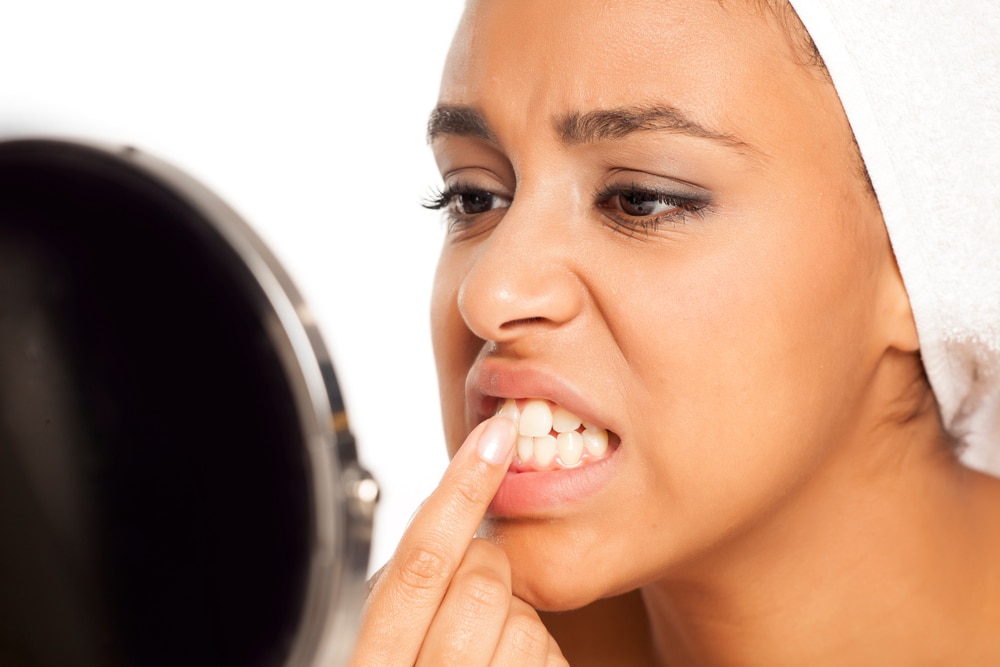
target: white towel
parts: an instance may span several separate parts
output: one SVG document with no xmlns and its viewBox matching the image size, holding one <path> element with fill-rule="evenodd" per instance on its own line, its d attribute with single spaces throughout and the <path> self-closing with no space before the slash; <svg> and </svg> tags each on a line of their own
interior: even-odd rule
<svg viewBox="0 0 1000 667">
<path fill-rule="evenodd" d="M 1000 475 L 1000 82 L 1000 0 L 790 0 L 824 60 L 840 96 L 878 196 L 895 255 L 909 295 L 919 335 L 922 358 L 946 428 L 964 444 L 964 461 L 974 467 Z"/>
</svg>

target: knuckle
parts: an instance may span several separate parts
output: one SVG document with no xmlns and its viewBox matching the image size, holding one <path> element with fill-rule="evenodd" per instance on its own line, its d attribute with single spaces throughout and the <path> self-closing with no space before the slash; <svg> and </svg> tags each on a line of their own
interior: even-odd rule
<svg viewBox="0 0 1000 667">
<path fill-rule="evenodd" d="M 547 630 L 536 617 L 523 614 L 516 614 L 509 619 L 508 628 L 508 640 L 518 654 L 525 657 L 546 655 L 548 651 L 550 638 Z"/>
<path fill-rule="evenodd" d="M 463 575 L 460 591 L 464 598 L 463 605 L 468 613 L 476 615 L 481 615 L 490 610 L 503 609 L 504 611 L 508 607 L 511 594 L 507 587 L 506 582 L 499 577 L 487 572 L 480 571 Z"/>
<path fill-rule="evenodd" d="M 398 561 L 398 579 L 403 586 L 416 591 L 427 591 L 436 589 L 447 579 L 450 569 L 448 560 L 441 551 L 430 545 L 417 545 L 399 556 Z"/>
<path fill-rule="evenodd" d="M 453 498 L 458 510 L 463 514 L 479 510 L 480 507 L 484 507 L 490 500 L 481 479 L 477 475 L 467 474 L 458 474 L 452 480 Z"/>
</svg>

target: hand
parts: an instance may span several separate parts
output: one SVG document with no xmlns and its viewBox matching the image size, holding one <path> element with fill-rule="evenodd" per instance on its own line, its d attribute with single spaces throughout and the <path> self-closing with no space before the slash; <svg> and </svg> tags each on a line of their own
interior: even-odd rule
<svg viewBox="0 0 1000 667">
<path fill-rule="evenodd" d="M 500 547 L 473 537 L 504 476 L 511 458 L 516 434 L 515 423 L 504 417 L 494 417 L 475 428 L 453 459 L 438 486 L 417 512 L 391 559 L 375 577 L 365 608 L 352 663 L 353 667 L 420 666 L 555 666 L 568 664 L 532 607 L 512 595 L 509 561 Z"/>
</svg>

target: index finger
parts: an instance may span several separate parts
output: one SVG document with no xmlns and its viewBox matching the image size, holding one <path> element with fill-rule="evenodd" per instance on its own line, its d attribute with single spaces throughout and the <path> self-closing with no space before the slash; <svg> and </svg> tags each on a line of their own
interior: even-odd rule
<svg viewBox="0 0 1000 667">
<path fill-rule="evenodd" d="M 367 601 L 365 617 L 357 642 L 358 654 L 371 664 L 413 664 L 424 637 L 459 565 L 507 471 L 517 434 L 516 424 L 508 417 L 498 416 L 485 421 L 472 431 L 449 465 L 437 487 L 417 512 L 403 536 L 392 559 L 383 569 Z"/>
</svg>

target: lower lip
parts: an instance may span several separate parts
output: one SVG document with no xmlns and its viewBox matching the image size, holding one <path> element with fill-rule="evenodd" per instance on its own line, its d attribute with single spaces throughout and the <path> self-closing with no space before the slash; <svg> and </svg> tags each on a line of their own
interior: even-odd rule
<svg viewBox="0 0 1000 667">
<path fill-rule="evenodd" d="M 561 506 L 569 505 L 583 500 L 597 492 L 613 478 L 619 447 L 608 457 L 598 462 L 576 468 L 537 472 L 508 472 L 489 507 L 489 515 L 511 517 L 550 514 Z"/>
</svg>

